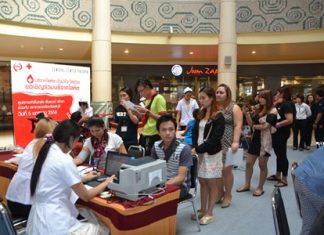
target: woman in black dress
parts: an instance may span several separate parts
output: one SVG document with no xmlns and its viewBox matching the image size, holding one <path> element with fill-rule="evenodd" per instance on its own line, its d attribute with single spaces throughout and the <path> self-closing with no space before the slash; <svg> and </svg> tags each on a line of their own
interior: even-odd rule
<svg viewBox="0 0 324 235">
<path fill-rule="evenodd" d="M 249 191 L 253 172 L 253 167 L 257 159 L 259 160 L 260 176 L 258 185 L 256 189 L 253 194 L 253 196 L 260 196 L 264 194 L 263 186 L 267 176 L 267 163 L 270 156 L 270 152 L 272 148 L 271 128 L 272 130 L 276 122 L 276 111 L 273 107 L 272 94 L 270 90 L 265 90 L 260 92 L 259 97 L 259 104 L 257 109 L 255 113 L 251 116 L 249 112 L 243 112 L 250 127 L 254 130 L 251 143 L 249 147 L 246 162 L 245 184 L 238 189 L 237 188 L 237 192 L 242 192 Z"/>
</svg>

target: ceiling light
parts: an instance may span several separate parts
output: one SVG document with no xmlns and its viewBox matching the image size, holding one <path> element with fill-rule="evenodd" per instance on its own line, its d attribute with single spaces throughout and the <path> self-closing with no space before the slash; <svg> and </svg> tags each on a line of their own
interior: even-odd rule
<svg viewBox="0 0 324 235">
<path fill-rule="evenodd" d="M 254 50 L 250 53 L 255 54 L 256 54 L 256 50 L 255 52 Z"/>
<path fill-rule="evenodd" d="M 124 51 L 125 54 L 128 54 L 129 52 L 128 48 L 127 50 L 126 48 Z"/>
<path fill-rule="evenodd" d="M 60 52 L 61 51 L 65 50 L 63 48 L 59 48 Z"/>
<path fill-rule="evenodd" d="M 195 53 L 192 51 L 190 51 L 189 54 L 192 55 Z"/>
</svg>

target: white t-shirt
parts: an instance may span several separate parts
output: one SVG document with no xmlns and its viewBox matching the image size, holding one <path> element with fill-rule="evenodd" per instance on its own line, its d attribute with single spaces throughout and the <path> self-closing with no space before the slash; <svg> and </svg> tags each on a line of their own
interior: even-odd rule
<svg viewBox="0 0 324 235">
<path fill-rule="evenodd" d="M 123 142 L 122 138 L 118 135 L 113 133 L 109 133 L 108 131 L 108 143 L 105 149 L 106 154 L 109 151 L 118 151 L 119 148 Z M 85 147 L 90 151 L 90 155 L 93 155 L 94 151 L 94 149 L 91 143 L 91 137 L 87 138 L 83 146 L 84 147 Z"/>
<path fill-rule="evenodd" d="M 92 117 L 93 115 L 93 108 L 89 106 L 84 112 L 80 107 L 78 111 L 80 111 L 83 118 L 85 116 L 88 117 Z"/>
<path fill-rule="evenodd" d="M 187 125 L 189 121 L 194 119 L 193 117 L 193 113 L 194 109 L 198 109 L 199 107 L 195 99 L 190 98 L 189 106 L 188 104 L 187 106 L 186 101 L 183 97 L 178 103 L 176 109 L 176 111 L 180 111 L 181 112 L 181 116 L 180 125 L 184 126 L 188 126 Z"/>
<path fill-rule="evenodd" d="M 41 171 L 35 193 L 33 197 L 33 205 L 28 220 L 26 232 L 33 235 L 56 234 L 69 234 L 79 228 L 82 224 L 76 219 L 78 211 L 70 200 L 70 196 L 72 192 L 72 186 L 81 182 L 81 179 L 77 170 L 77 168 L 69 154 L 64 154 L 56 144 L 53 144 L 50 149 Z"/>
<path fill-rule="evenodd" d="M 305 103 L 301 103 L 300 106 L 297 102 L 295 105 L 296 109 L 296 119 L 299 120 L 306 120 L 307 118 L 308 117 L 312 115 L 310 107 Z"/>
<path fill-rule="evenodd" d="M 25 148 L 23 153 L 19 155 L 19 164 L 17 170 L 10 183 L 7 192 L 6 197 L 8 200 L 26 205 L 31 205 L 32 203 L 30 192 L 30 184 L 31 176 L 33 169 L 35 161 L 32 155 L 33 148 L 38 139 L 34 139 Z"/>
</svg>

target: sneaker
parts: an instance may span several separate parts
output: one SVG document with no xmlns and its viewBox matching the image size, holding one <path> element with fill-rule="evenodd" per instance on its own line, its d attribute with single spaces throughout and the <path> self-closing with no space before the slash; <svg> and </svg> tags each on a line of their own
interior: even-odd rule
<svg viewBox="0 0 324 235">
<path fill-rule="evenodd" d="M 293 147 L 293 150 L 297 150 L 297 147 Z"/>
</svg>

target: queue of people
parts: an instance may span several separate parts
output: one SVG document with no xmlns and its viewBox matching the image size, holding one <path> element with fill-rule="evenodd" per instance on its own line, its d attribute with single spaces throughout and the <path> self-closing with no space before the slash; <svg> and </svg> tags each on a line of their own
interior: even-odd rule
<svg viewBox="0 0 324 235">
<path fill-rule="evenodd" d="M 199 104 L 192 96 L 192 88 L 184 88 L 184 98 L 178 102 L 176 118 L 166 112 L 166 99 L 156 92 L 148 79 L 141 79 L 136 84 L 136 90 L 145 100 L 142 105 L 133 105 L 132 100 L 133 95 L 131 89 L 126 87 L 119 90 L 120 105 L 116 109 L 113 123 L 116 127 L 116 134 L 108 131 L 103 120 L 99 117 L 85 115 L 87 107 L 79 111 L 81 115 L 63 121 L 58 124 L 46 118 L 37 123 L 34 140 L 29 144 L 17 162 L 18 170 L 9 187 L 7 197 L 10 210 L 19 217 L 28 217 L 27 234 L 81 234 L 85 233 L 96 234 L 107 234 L 108 229 L 97 222 L 80 223 L 77 219 L 78 211 L 69 199 L 72 191 L 86 201 L 97 195 L 108 187 L 114 176 L 107 179 L 95 188 L 87 189 L 82 183 L 99 176 L 97 172 L 92 171 L 84 177 L 80 177 L 76 166 L 84 163 L 93 164 L 110 150 L 127 154 L 129 146 L 139 144 L 145 149 L 146 154 L 156 159 L 165 159 L 167 166 L 167 184 L 180 186 L 180 198 L 185 198 L 191 187 L 191 170 L 194 154 L 198 159 L 198 178 L 200 185 L 200 207 L 198 214 L 200 224 L 207 225 L 214 221 L 215 203 L 222 202 L 221 208 L 229 208 L 232 202 L 232 190 L 234 179 L 231 164 L 226 164 L 227 154 L 236 152 L 240 146 L 243 116 L 253 132 L 252 141 L 247 152 L 245 183 L 235 191 L 240 192 L 251 191 L 251 179 L 253 172 L 253 166 L 258 158 L 260 171 L 259 182 L 252 195 L 258 197 L 264 194 L 263 186 L 266 180 L 277 181 L 275 187 L 284 187 L 288 185 L 288 176 L 287 141 L 290 135 L 290 129 L 294 126 L 294 139 L 303 126 L 313 125 L 318 141 L 322 138 L 323 129 L 324 93 L 319 89 L 316 94 L 320 98 L 318 103 L 314 106 L 312 99 L 308 97 L 309 106 L 303 102 L 303 96 L 298 96 L 296 105 L 292 102 L 289 87 L 280 87 L 273 98 L 271 90 L 264 90 L 259 93 L 252 110 L 242 109 L 233 102 L 230 88 L 222 83 L 215 89 L 207 87 L 201 89 L 198 96 Z M 83 143 L 82 149 L 73 160 L 69 153 L 80 138 L 80 127 L 86 125 L 90 135 Z M 268 177 L 267 163 L 273 149 L 277 159 L 277 170 L 275 174 Z M 304 130 L 299 148 L 310 148 L 309 133 Z M 184 130 L 185 142 L 176 138 L 177 129 Z M 28 195 L 24 197 L 17 197 L 17 192 L 23 191 Z M 142 130 L 138 140 L 138 129 L 142 124 Z M 43 218 L 54 218 L 50 223 Z M 195 215 L 191 215 L 191 219 L 196 219 Z"/>
</svg>

